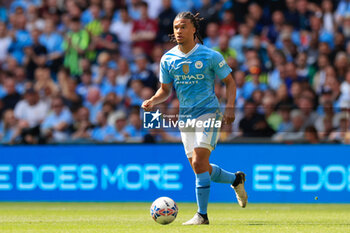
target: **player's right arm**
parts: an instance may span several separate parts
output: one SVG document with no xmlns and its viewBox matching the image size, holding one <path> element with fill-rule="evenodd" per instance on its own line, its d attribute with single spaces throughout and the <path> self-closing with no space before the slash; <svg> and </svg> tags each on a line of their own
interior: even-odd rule
<svg viewBox="0 0 350 233">
<path fill-rule="evenodd" d="M 170 95 L 172 91 L 172 84 L 173 80 L 172 77 L 169 72 L 169 66 L 166 61 L 166 55 L 164 55 L 161 60 L 160 65 L 160 73 L 159 80 L 161 84 L 161 86 L 157 91 L 154 96 L 149 99 L 144 101 L 141 106 L 145 111 L 151 111 L 154 106 L 163 102 L 167 100 Z"/>
<path fill-rule="evenodd" d="M 161 86 L 157 91 L 154 96 L 147 100 L 146 100 L 143 102 L 141 107 L 146 111 L 151 111 L 154 106 L 163 102 L 166 101 L 171 94 L 172 90 L 172 83 L 166 83 L 168 84 L 161 83 Z"/>
</svg>

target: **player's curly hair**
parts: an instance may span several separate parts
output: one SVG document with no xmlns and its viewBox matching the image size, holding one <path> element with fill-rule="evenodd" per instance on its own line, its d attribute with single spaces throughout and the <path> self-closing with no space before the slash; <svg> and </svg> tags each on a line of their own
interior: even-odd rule
<svg viewBox="0 0 350 233">
<path fill-rule="evenodd" d="M 200 29 L 200 20 L 201 22 L 204 18 L 199 17 L 199 13 L 194 14 L 188 11 L 186 12 L 182 12 L 178 13 L 174 20 L 179 19 L 190 19 L 191 23 L 192 23 L 196 30 L 194 34 L 194 39 L 196 39 L 197 38 L 201 44 L 203 44 L 203 40 L 201 36 L 199 31 Z M 174 34 L 169 34 L 170 40 L 172 42 L 177 42 Z"/>
</svg>

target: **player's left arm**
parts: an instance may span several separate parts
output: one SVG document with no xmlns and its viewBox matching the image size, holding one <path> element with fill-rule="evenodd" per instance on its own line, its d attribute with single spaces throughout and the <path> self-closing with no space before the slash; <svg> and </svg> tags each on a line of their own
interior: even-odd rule
<svg viewBox="0 0 350 233">
<path fill-rule="evenodd" d="M 230 124 L 234 122 L 235 118 L 235 109 L 236 89 L 236 84 L 231 74 L 229 74 L 226 78 L 222 79 L 226 86 L 226 97 L 227 101 L 225 111 L 223 118 L 223 123 L 226 124 Z"/>
</svg>

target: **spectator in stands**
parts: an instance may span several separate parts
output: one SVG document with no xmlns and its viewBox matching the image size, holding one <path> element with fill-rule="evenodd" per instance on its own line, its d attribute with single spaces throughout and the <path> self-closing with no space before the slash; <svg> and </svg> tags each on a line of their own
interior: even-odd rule
<svg viewBox="0 0 350 233">
<path fill-rule="evenodd" d="M 110 121 L 113 122 L 113 125 L 115 129 L 115 131 L 119 133 L 119 135 L 121 135 L 126 139 L 127 139 L 129 135 L 128 134 L 125 129 L 126 129 L 127 123 L 128 125 L 127 117 L 126 113 L 122 110 L 119 110 L 110 117 L 111 118 Z"/>
<path fill-rule="evenodd" d="M 249 101 L 245 103 L 244 108 L 244 116 L 239 123 L 239 128 L 243 137 L 269 137 L 274 133 L 273 129 L 271 129 L 266 121 L 265 117 L 262 115 L 257 113 L 256 108 L 256 104 L 253 102 Z"/>
<path fill-rule="evenodd" d="M 115 92 L 110 92 L 104 97 L 104 101 L 105 103 L 107 102 L 112 106 L 112 110 L 115 111 L 121 110 L 125 110 L 125 106 L 123 101 L 124 101 L 123 97 L 119 97 Z M 109 115 L 108 124 L 113 125 L 114 123 L 114 121 L 110 121 L 111 114 L 112 116 L 114 112 Z"/>
<path fill-rule="evenodd" d="M 69 74 L 69 70 L 66 68 L 61 68 L 58 74 L 58 82 L 61 89 L 61 93 L 64 100 L 65 105 L 72 111 L 76 111 L 82 104 L 82 96 L 80 96 L 76 91 L 77 87 L 77 83 L 76 80 L 70 78 Z"/>
<path fill-rule="evenodd" d="M 350 122 L 348 113 L 344 112 L 342 112 L 339 121 L 339 127 L 338 127 L 330 133 L 329 138 L 330 141 L 340 142 L 344 142 L 346 136 L 350 129 Z"/>
<path fill-rule="evenodd" d="M 340 0 L 340 1 L 337 7 L 335 14 L 336 20 L 338 23 L 339 24 L 345 16 L 346 17 L 350 12 L 350 10 L 349 5 L 347 0 Z"/>
<path fill-rule="evenodd" d="M 105 100 L 103 103 L 101 111 L 102 113 L 107 115 L 107 124 L 111 125 L 108 121 L 109 117 L 113 114 L 115 109 L 116 109 L 115 104 L 109 101 Z M 112 91 L 111 93 L 113 93 Z"/>
<path fill-rule="evenodd" d="M 317 117 L 317 114 L 314 110 L 314 108 L 313 103 L 314 105 L 314 100 L 308 96 L 307 96 L 304 94 L 302 94 L 302 95 L 298 101 L 297 105 L 303 114 L 304 122 L 304 127 L 305 127 L 309 125 L 313 125 L 316 121 Z M 303 93 L 305 92 L 304 90 Z"/>
<path fill-rule="evenodd" d="M 44 137 L 46 138 L 48 142 L 66 142 L 69 138 L 68 128 L 72 121 L 72 116 L 68 108 L 64 104 L 62 97 L 58 96 L 52 99 L 51 104 L 51 113 L 46 117 L 41 125 L 41 131 Z"/>
<path fill-rule="evenodd" d="M 232 37 L 237 33 L 238 29 L 238 24 L 235 20 L 234 13 L 230 10 L 225 10 L 222 17 L 223 18 L 219 29 L 220 34 L 226 34 L 227 36 Z"/>
<path fill-rule="evenodd" d="M 3 3 L 3 1 L 1 0 L 0 3 L 1 3 L 0 10 L 0 21 L 3 22 L 7 22 L 8 17 L 7 12 L 7 10 Z"/>
<path fill-rule="evenodd" d="M 98 87 L 89 87 L 85 102 L 82 104 L 89 109 L 90 115 L 90 121 L 95 124 L 96 122 L 97 113 L 102 109 L 102 101 L 100 91 Z"/>
<path fill-rule="evenodd" d="M 108 142 L 123 141 L 124 139 L 119 133 L 115 131 L 114 127 L 107 124 L 107 115 L 100 111 L 97 115 L 97 127 L 94 128 L 91 132 L 91 137 L 94 141 L 101 142 Z"/>
<path fill-rule="evenodd" d="M 156 45 L 153 50 L 151 56 L 151 64 L 149 66 L 150 69 L 157 77 L 159 80 L 160 67 L 159 65 L 162 57 L 163 55 L 163 50 L 164 52 L 163 46 L 159 45 Z"/>
<path fill-rule="evenodd" d="M 130 19 L 127 8 L 121 8 L 119 11 L 120 19 L 111 24 L 110 31 L 110 32 L 115 34 L 120 42 L 120 47 L 119 45 L 121 55 L 125 58 L 129 60 L 131 60 L 131 38 L 133 26 L 132 20 Z"/>
<path fill-rule="evenodd" d="M 136 67 L 137 65 L 137 70 L 132 74 L 131 79 L 132 80 L 140 80 L 146 88 L 147 86 L 155 91 L 157 90 L 158 80 L 155 75 L 148 67 L 148 63 L 149 63 L 146 56 L 144 55 L 140 55 L 135 58 Z"/>
<path fill-rule="evenodd" d="M 308 4 L 308 0 L 298 0 L 296 3 L 296 7 L 298 18 L 298 28 L 301 29 L 306 29 L 306 30 L 310 28 L 310 17 L 312 14 L 311 10 L 310 12 L 307 6 Z"/>
<path fill-rule="evenodd" d="M 336 74 L 337 79 L 340 81 L 344 81 L 345 79 L 346 71 L 348 70 L 349 62 L 347 56 L 345 52 L 338 52 L 336 55 L 334 63 Z"/>
<path fill-rule="evenodd" d="M 89 120 L 90 113 L 89 112 L 88 108 L 84 107 L 82 107 L 77 111 L 77 115 L 75 121 L 71 126 L 72 136 L 71 136 L 73 140 L 82 141 L 88 141 L 90 138 L 90 132 L 93 128 L 93 126 Z"/>
<path fill-rule="evenodd" d="M 194 4 L 192 0 L 172 0 L 172 7 L 175 11 L 177 13 L 184 11 L 190 11 L 194 6 Z"/>
<path fill-rule="evenodd" d="M 236 59 L 237 54 L 235 50 L 234 49 L 229 47 L 229 38 L 227 35 L 223 34 L 218 38 L 218 46 L 213 48 L 215 50 L 222 54 L 225 60 L 228 61 L 230 57 L 231 58 Z"/>
<path fill-rule="evenodd" d="M 7 27 L 6 29 L 6 25 L 4 22 L 0 21 L 0 64 L 2 64 L 6 61 L 8 54 L 8 49 L 10 46 L 11 42 L 11 38 L 8 34 Z"/>
<path fill-rule="evenodd" d="M 299 110 L 293 110 L 291 113 L 292 127 L 284 131 L 279 132 L 274 135 L 272 139 L 273 141 L 282 142 L 295 141 L 299 141 L 303 139 L 304 137 L 304 128 L 305 130 L 304 123 L 304 118 L 303 113 Z"/>
<path fill-rule="evenodd" d="M 125 127 L 125 131 L 127 134 L 128 135 L 127 140 L 129 142 L 142 142 L 144 137 L 147 133 L 146 129 L 144 129 L 142 125 L 142 121 L 140 117 L 140 113 L 138 111 L 134 111 L 130 114 L 129 118 L 129 122 L 127 126 Z"/>
<path fill-rule="evenodd" d="M 283 84 L 282 84 L 276 92 L 276 96 L 277 106 L 276 104 L 277 109 L 281 106 L 285 105 L 292 106 L 293 106 L 293 100 L 290 96 L 288 92 L 287 85 Z"/>
<path fill-rule="evenodd" d="M 307 143 L 314 144 L 319 144 L 320 142 L 320 141 L 317 130 L 316 129 L 314 126 L 309 126 L 305 128 L 304 135 L 304 139 L 305 139 Z"/>
<path fill-rule="evenodd" d="M 275 43 L 276 42 L 278 37 L 282 30 L 285 22 L 285 19 L 283 13 L 280 11 L 276 11 L 272 13 L 272 23 L 268 28 L 267 32 L 267 36 L 269 40 L 271 43 Z"/>
<path fill-rule="evenodd" d="M 141 16 L 139 15 L 141 14 L 139 10 L 139 4 L 143 1 L 141 0 L 131 0 L 127 2 L 127 7 L 126 9 L 128 10 L 128 14 L 129 14 L 132 20 L 136 20 L 140 19 Z"/>
<path fill-rule="evenodd" d="M 33 29 L 37 29 L 41 31 L 43 30 L 45 26 L 45 22 L 43 18 L 39 17 L 38 10 L 36 6 L 34 5 L 29 5 L 27 10 L 26 12 L 26 16 L 28 20 L 27 25 L 26 23 L 26 28 L 29 32 L 33 30 Z"/>
<path fill-rule="evenodd" d="M 34 128 L 40 125 L 46 116 L 48 112 L 49 108 L 49 105 L 47 101 L 44 101 L 40 100 L 38 93 L 33 89 L 29 89 L 25 92 L 24 97 L 24 99 L 18 102 L 14 110 L 15 117 L 17 118 L 22 125 L 27 125 L 28 128 Z"/>
<path fill-rule="evenodd" d="M 3 106 L 3 111 L 5 111 L 8 109 L 13 109 L 20 100 L 21 99 L 21 95 L 16 91 L 16 83 L 14 77 L 9 77 L 4 80 L 4 88 L 6 92 L 6 95 L 2 98 Z"/>
<path fill-rule="evenodd" d="M 15 17 L 14 21 L 13 30 L 11 30 L 9 34 L 11 37 L 11 43 L 8 49 L 9 52 L 12 57 L 16 59 L 17 63 L 21 65 L 23 64 L 24 52 L 24 48 L 30 46 L 32 43 L 32 41 L 30 33 L 25 29 L 26 25 L 26 18 L 24 14 L 22 14 Z"/>
<path fill-rule="evenodd" d="M 307 59 L 308 57 L 306 52 L 299 52 L 297 55 L 296 59 L 297 73 L 298 76 L 302 78 L 301 79 L 305 80 L 309 80 L 309 82 L 311 81 L 314 76 L 316 71 L 314 67 L 309 65 L 308 66 Z"/>
<path fill-rule="evenodd" d="M 76 91 L 77 94 L 81 96 L 85 100 L 87 96 L 89 88 L 95 86 L 92 82 L 92 77 L 91 71 L 87 70 L 89 71 L 85 71 L 81 76 L 81 83 L 77 86 Z"/>
<path fill-rule="evenodd" d="M 324 123 L 324 119 L 327 118 L 332 120 L 332 125 L 331 129 L 333 126 L 333 119 L 335 119 L 336 114 L 333 105 L 332 100 L 328 99 L 323 97 L 324 98 L 320 98 L 320 105 L 317 110 L 317 115 L 318 115 L 316 120 L 314 123 L 314 125 L 319 132 L 323 132 L 325 131 L 324 127 L 325 127 Z"/>
<path fill-rule="evenodd" d="M 201 17 L 203 17 L 205 21 L 205 24 L 203 25 L 207 26 L 207 22 L 216 22 L 219 20 L 218 17 L 218 10 L 217 6 L 213 5 L 211 1 L 209 0 L 200 0 L 201 4 L 201 6 L 198 10 L 198 14 L 199 13 Z"/>
<path fill-rule="evenodd" d="M 40 44 L 44 46 L 46 48 L 47 54 L 47 64 L 50 68 L 52 72 L 57 73 L 60 66 L 62 65 L 63 61 L 62 62 L 63 54 L 63 39 L 62 35 L 57 32 L 56 30 L 56 26 L 54 20 L 48 18 L 45 22 L 45 28 L 43 33 L 39 36 L 39 40 Z"/>
<path fill-rule="evenodd" d="M 57 26 L 60 22 L 63 17 L 62 6 L 63 8 L 63 2 L 62 2 L 55 0 L 51 0 L 49 1 L 39 1 L 42 3 L 40 7 L 39 5 L 39 14 L 42 18 L 46 19 L 51 18 Z"/>
<path fill-rule="evenodd" d="M 259 76 L 261 72 L 261 70 L 259 67 L 253 66 L 255 67 L 251 67 L 249 71 L 250 74 L 252 79 L 244 84 L 244 91 L 243 96 L 244 94 L 245 99 L 249 99 L 254 91 L 255 90 L 259 90 L 263 91 L 267 90 L 268 86 L 264 83 L 260 83 Z"/>
<path fill-rule="evenodd" d="M 126 93 L 126 100 L 129 106 L 140 106 L 144 100 L 142 97 L 143 91 L 145 87 L 144 86 L 141 80 L 140 80 L 134 79 L 136 80 L 131 80 L 130 85 L 131 88 L 128 89 Z"/>
<path fill-rule="evenodd" d="M 155 41 L 158 29 L 158 25 L 156 21 L 152 19 L 149 18 L 148 13 L 148 5 L 146 2 L 142 2 L 139 4 L 139 8 L 141 15 L 141 16 L 139 20 L 134 21 L 131 38 L 134 47 L 138 47 L 142 48 L 145 53 L 149 55 L 150 55 L 154 46 L 154 41 Z"/>
<path fill-rule="evenodd" d="M 107 72 L 109 64 L 110 64 L 111 57 L 110 54 L 106 53 L 107 52 L 103 52 L 101 53 L 100 53 L 97 59 L 97 65 L 93 66 L 94 67 L 90 70 L 93 70 L 93 74 L 92 75 L 94 84 L 100 85 L 103 82 L 106 77 Z M 89 70 L 88 71 L 89 73 Z"/>
<path fill-rule="evenodd" d="M 279 115 L 280 115 L 282 120 L 278 127 L 277 132 L 283 132 L 288 130 L 292 127 L 291 116 L 290 118 L 291 109 L 290 105 L 283 105 L 278 108 Z"/>
<path fill-rule="evenodd" d="M 350 37 L 350 11 L 349 13 L 345 15 L 345 16 L 342 20 L 341 26 L 340 29 L 342 31 L 342 35 L 345 37 L 346 41 L 349 41 Z"/>
<path fill-rule="evenodd" d="M 329 137 L 330 137 L 331 134 L 335 129 L 333 125 L 333 117 L 325 116 L 327 117 L 323 118 L 323 122 L 322 130 L 318 130 L 318 132 L 320 140 L 327 142 L 331 141 Z"/>
<path fill-rule="evenodd" d="M 37 68 L 35 72 L 35 80 L 34 89 L 39 93 L 41 97 L 50 97 L 58 94 L 59 90 L 58 87 L 52 79 L 51 80 L 50 72 L 49 68 L 45 67 L 40 67 L 42 68 Z"/>
<path fill-rule="evenodd" d="M 3 87 L 3 83 L 5 79 L 7 76 L 6 72 L 5 71 L 1 71 L 0 69 L 0 113 L 1 115 L 1 111 L 2 105 L 1 98 L 5 96 L 6 94 L 5 88 Z"/>
<path fill-rule="evenodd" d="M 328 57 L 325 55 L 320 55 L 317 60 L 318 71 L 315 74 L 312 80 L 311 81 L 313 89 L 319 94 L 321 93 L 323 89 L 323 85 L 324 85 L 326 80 L 326 76 L 328 76 L 331 74 L 333 75 L 335 73 L 333 68 L 330 66 L 330 62 Z"/>
<path fill-rule="evenodd" d="M 209 22 L 206 28 L 206 34 L 207 36 L 204 40 L 203 38 L 203 43 L 206 47 L 211 48 L 218 47 L 219 45 L 219 35 L 220 37 L 219 30 L 219 25 L 215 22 Z M 226 35 L 227 40 L 229 39 L 228 35 L 227 37 Z M 227 43 L 228 45 L 228 42 Z"/>
<path fill-rule="evenodd" d="M 285 20 L 291 24 L 297 26 L 295 27 L 299 28 L 299 22 L 298 15 L 296 7 L 296 1 L 294 0 L 286 0 L 286 10 L 283 12 L 285 16 Z"/>
<path fill-rule="evenodd" d="M 22 96 L 25 92 L 25 91 L 31 84 L 27 79 L 27 75 L 24 67 L 20 66 L 16 66 L 14 71 L 13 72 L 14 78 L 16 82 L 16 89 L 18 93 Z"/>
<path fill-rule="evenodd" d="M 348 70 L 346 74 L 345 79 L 341 84 L 340 88 L 341 90 L 341 97 L 339 98 L 344 99 L 345 99 L 350 96 L 350 70 Z"/>
<path fill-rule="evenodd" d="M 2 122 L 0 122 L 0 143 L 11 143 L 9 144 L 15 143 L 17 138 L 19 135 L 20 131 L 18 127 L 18 121 L 16 118 L 12 109 L 9 109 L 4 112 Z"/>
<path fill-rule="evenodd" d="M 84 55 L 89 46 L 90 38 L 88 32 L 85 30 L 81 30 L 80 27 L 80 22 L 79 18 L 72 18 L 69 24 L 70 30 L 71 31 L 67 33 L 63 46 L 65 51 L 65 54 L 64 65 L 70 69 L 70 73 L 73 75 L 80 75 L 82 71 L 80 67 L 79 68 L 79 63 L 80 57 Z"/>
<path fill-rule="evenodd" d="M 119 8 L 121 3 L 119 3 L 113 0 L 103 0 L 102 3 L 102 9 L 103 17 L 109 19 L 113 22 L 119 19 L 117 18 L 119 17 L 117 9 Z"/>
<path fill-rule="evenodd" d="M 98 52 L 97 55 L 101 53 L 102 52 L 107 52 L 111 54 L 116 53 L 117 53 L 118 45 L 118 39 L 116 35 L 110 32 L 110 27 L 111 23 L 109 18 L 105 17 L 101 18 L 101 23 L 102 33 L 98 36 L 93 39 L 95 44 L 95 48 Z"/>
<path fill-rule="evenodd" d="M 82 12 L 80 20 L 83 26 L 86 27 L 87 25 L 95 20 L 98 20 L 99 16 L 100 18 L 101 10 L 99 5 L 100 1 L 96 2 L 91 2 L 91 4 Z M 91 23 L 90 27 L 93 27 Z"/>
<path fill-rule="evenodd" d="M 244 49 L 247 48 L 252 48 L 254 44 L 253 36 L 250 29 L 247 25 L 243 23 L 244 24 L 240 24 L 239 29 L 239 35 L 234 35 L 230 41 L 230 47 L 234 49 L 237 53 L 237 61 L 241 64 L 243 63 L 245 58 L 244 53 Z"/>
<path fill-rule="evenodd" d="M 96 48 L 98 41 L 98 37 L 101 35 L 102 31 L 102 27 L 100 18 L 101 10 L 99 5 L 97 4 L 91 4 L 89 8 L 89 12 L 91 13 L 91 17 L 90 22 L 86 25 L 84 29 L 88 32 L 90 39 L 88 50 L 86 53 L 86 57 L 92 62 L 95 62 L 97 53 Z"/>
<path fill-rule="evenodd" d="M 25 67 L 26 65 L 26 70 L 28 74 L 28 78 L 29 80 L 33 80 L 34 78 L 34 74 L 37 68 L 40 67 L 44 67 L 47 62 L 47 49 L 41 44 L 39 40 L 40 32 L 38 29 L 33 29 L 31 34 L 32 38 L 32 45 L 24 48 L 25 53 L 24 62 Z"/>
<path fill-rule="evenodd" d="M 245 74 L 243 71 L 238 70 L 236 71 L 235 71 L 233 76 L 235 80 L 236 84 L 236 108 L 241 109 L 243 109 L 244 104 L 245 100 L 244 95 Z"/>
<path fill-rule="evenodd" d="M 176 16 L 176 14 L 171 5 L 172 1 L 170 0 L 162 0 L 163 8 L 158 18 L 158 28 L 159 28 L 157 36 L 157 41 L 162 43 L 169 42 L 169 34 L 172 34 L 173 30 L 173 21 Z"/>
<path fill-rule="evenodd" d="M 117 70 L 113 68 L 109 68 L 107 71 L 106 78 L 102 83 L 101 88 L 100 87 L 102 96 L 105 96 L 111 92 L 118 94 L 116 95 L 121 97 L 124 96 L 125 92 L 125 86 L 117 84 L 117 78 L 116 80 L 117 74 Z"/>
<path fill-rule="evenodd" d="M 250 19 L 254 25 L 254 26 L 251 27 L 253 33 L 259 35 L 261 34 L 263 28 L 266 23 L 264 19 L 263 14 L 263 10 L 259 4 L 255 2 L 253 2 L 249 4 L 248 8 L 248 12 L 245 18 L 246 22 L 247 23 L 248 23 L 248 19 Z"/>
<path fill-rule="evenodd" d="M 267 122 L 271 128 L 275 131 L 277 131 L 278 130 L 280 125 L 282 122 L 282 118 L 279 113 L 275 112 L 276 100 L 275 96 L 269 96 L 265 95 L 262 101 L 263 109 L 265 116 Z"/>
<path fill-rule="evenodd" d="M 120 85 L 124 86 L 125 89 L 128 83 L 131 77 L 130 71 L 129 69 L 129 65 L 126 59 L 122 58 L 119 58 L 118 61 L 118 73 L 116 78 L 117 80 L 117 84 Z"/>
</svg>

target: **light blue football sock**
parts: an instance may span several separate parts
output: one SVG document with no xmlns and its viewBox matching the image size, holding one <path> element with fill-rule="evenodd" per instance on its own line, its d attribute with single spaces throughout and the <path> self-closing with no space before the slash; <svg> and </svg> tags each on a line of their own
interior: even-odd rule
<svg viewBox="0 0 350 233">
<path fill-rule="evenodd" d="M 236 175 L 233 173 L 226 171 L 222 169 L 218 166 L 214 164 L 211 164 L 212 168 L 211 179 L 211 181 L 218 183 L 228 183 L 233 184 L 236 178 Z"/>
<path fill-rule="evenodd" d="M 196 175 L 196 195 L 198 208 L 198 212 L 201 214 L 207 214 L 207 208 L 209 199 L 210 187 L 210 176 L 209 172 L 203 172 L 205 173 L 197 174 Z"/>
</svg>

